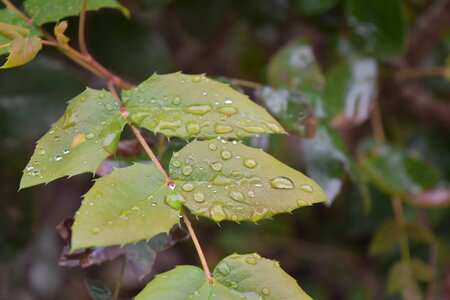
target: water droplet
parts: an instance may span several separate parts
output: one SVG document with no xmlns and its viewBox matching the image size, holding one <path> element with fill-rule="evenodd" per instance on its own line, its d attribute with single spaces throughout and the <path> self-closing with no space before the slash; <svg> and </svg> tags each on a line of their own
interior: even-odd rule
<svg viewBox="0 0 450 300">
<path fill-rule="evenodd" d="M 227 98 L 224 102 L 224 103 L 229 105 L 233 103 L 233 101 L 231 99 Z"/>
<path fill-rule="evenodd" d="M 182 171 L 183 175 L 188 176 L 192 173 L 193 169 L 194 168 L 190 165 L 184 165 Z"/>
<path fill-rule="evenodd" d="M 274 267 L 279 268 L 280 268 L 280 265 L 278 261 L 275 261 L 274 263 Z"/>
<path fill-rule="evenodd" d="M 139 212 L 141 210 L 139 206 L 134 206 L 130 209 L 135 212 Z"/>
<path fill-rule="evenodd" d="M 180 161 L 176 160 L 175 159 L 172 163 L 173 166 L 177 168 L 179 168 L 182 164 Z"/>
<path fill-rule="evenodd" d="M 194 190 L 194 185 L 191 183 L 185 183 L 182 187 L 183 190 L 187 192 L 190 192 Z"/>
<path fill-rule="evenodd" d="M 211 111 L 211 107 L 208 105 L 194 105 L 184 108 L 184 110 L 185 112 L 196 115 L 204 115 L 208 112 Z"/>
<path fill-rule="evenodd" d="M 181 98 L 179 96 L 175 96 L 172 101 L 172 104 L 177 105 L 179 105 L 181 102 Z"/>
<path fill-rule="evenodd" d="M 246 168 L 251 168 L 251 169 L 256 167 L 257 164 L 255 160 L 248 158 L 244 160 L 244 166 L 248 167 Z"/>
<path fill-rule="evenodd" d="M 182 122 L 178 120 L 176 121 L 160 121 L 158 125 L 159 129 L 161 130 L 166 129 L 174 131 L 179 127 L 181 126 Z"/>
<path fill-rule="evenodd" d="M 231 281 L 231 287 L 234 289 L 238 288 L 238 284 L 237 283 L 233 281 L 232 283 Z"/>
<path fill-rule="evenodd" d="M 309 193 L 313 192 L 313 188 L 312 190 L 311 186 L 307 185 L 303 185 L 299 186 L 300 189 L 305 192 Z"/>
<path fill-rule="evenodd" d="M 151 204 L 151 206 L 156 207 L 157 206 L 157 202 L 156 201 L 152 201 Z"/>
<path fill-rule="evenodd" d="M 39 169 L 35 169 L 31 171 L 31 175 L 36 176 L 40 174 L 40 170 Z"/>
<path fill-rule="evenodd" d="M 303 200 L 298 200 L 297 202 L 297 206 L 300 207 L 309 206 L 309 203 Z"/>
<path fill-rule="evenodd" d="M 232 158 L 232 154 L 231 152 L 227 150 L 223 150 L 221 153 L 221 155 L 222 159 L 227 160 L 231 158 Z"/>
<path fill-rule="evenodd" d="M 271 179 L 270 183 L 273 188 L 280 189 L 290 189 L 294 188 L 294 184 L 293 183 L 289 178 L 281 176 Z"/>
<path fill-rule="evenodd" d="M 168 185 L 169 189 L 174 190 L 176 188 L 176 184 L 174 182 L 170 182 Z"/>
<path fill-rule="evenodd" d="M 101 99 L 103 99 L 105 96 L 106 95 L 102 92 L 98 94 L 98 98 Z"/>
<path fill-rule="evenodd" d="M 252 254 L 254 258 L 259 260 L 263 258 L 257 253 L 254 253 Z"/>
<path fill-rule="evenodd" d="M 231 174 L 233 177 L 237 177 L 240 176 L 241 173 L 238 171 L 232 171 Z"/>
<path fill-rule="evenodd" d="M 91 229 L 91 233 L 97 235 L 95 234 L 99 234 L 101 231 L 101 229 L 99 227 L 95 227 Z"/>
<path fill-rule="evenodd" d="M 27 166 L 26 169 L 28 171 L 30 171 L 34 169 L 34 167 L 32 166 Z"/>
<path fill-rule="evenodd" d="M 217 148 L 218 147 L 214 144 L 209 144 L 209 146 L 208 146 L 210 150 L 215 151 Z"/>
<path fill-rule="evenodd" d="M 200 124 L 193 122 L 191 122 L 186 124 L 186 128 L 189 134 L 196 134 L 200 132 L 201 128 Z"/>
<path fill-rule="evenodd" d="M 236 191 L 232 191 L 229 193 L 229 197 L 234 200 L 238 202 L 245 203 L 245 199 L 244 195 L 240 192 Z"/>
<path fill-rule="evenodd" d="M 270 289 L 266 288 L 264 288 L 263 287 L 262 292 L 264 295 L 269 295 L 270 293 Z"/>
<path fill-rule="evenodd" d="M 215 133 L 220 134 L 229 133 L 233 131 L 234 130 L 231 126 L 223 124 L 215 124 L 214 129 Z"/>
<path fill-rule="evenodd" d="M 281 132 L 281 128 L 276 124 L 272 123 L 268 123 L 265 125 L 267 125 L 269 129 L 276 133 Z"/>
<path fill-rule="evenodd" d="M 263 127 L 257 126 L 245 126 L 247 127 L 242 127 L 243 130 L 249 133 L 255 133 L 259 134 L 261 133 L 265 133 L 266 131 Z"/>
<path fill-rule="evenodd" d="M 226 215 L 224 211 L 221 203 L 215 203 L 211 208 L 210 213 L 212 220 L 216 222 L 220 222 L 223 221 L 226 217 Z"/>
<path fill-rule="evenodd" d="M 193 77 L 193 82 L 197 83 L 202 81 L 202 76 L 197 75 Z"/>
<path fill-rule="evenodd" d="M 110 104 L 108 103 L 104 105 L 105 107 L 108 111 L 111 111 L 115 108 Z"/>
<path fill-rule="evenodd" d="M 206 90 L 202 92 L 202 95 L 205 96 L 208 94 Z"/>
<path fill-rule="evenodd" d="M 260 220 L 265 217 L 268 211 L 268 209 L 264 207 L 256 207 L 253 212 L 252 216 L 250 218 L 251 221 L 256 222 Z"/>
<path fill-rule="evenodd" d="M 248 258 L 244 260 L 245 262 L 249 264 L 256 265 L 257 263 L 257 261 L 256 260 L 251 258 Z"/>
<path fill-rule="evenodd" d="M 63 157 L 61 155 L 57 155 L 53 158 L 55 158 L 55 161 L 59 161 L 62 160 Z"/>
<path fill-rule="evenodd" d="M 218 113 L 219 112 L 227 116 L 231 116 L 238 113 L 238 111 L 235 107 L 231 107 L 227 106 L 228 107 L 221 107 L 218 109 Z"/>
<path fill-rule="evenodd" d="M 48 133 L 51 135 L 54 134 L 55 130 L 54 132 L 54 129 L 50 129 Z"/>
<path fill-rule="evenodd" d="M 70 150 L 66 148 L 67 149 L 63 149 L 63 154 L 66 155 L 70 152 Z"/>
<path fill-rule="evenodd" d="M 46 151 L 45 153 L 45 150 L 42 149 L 38 151 L 38 154 L 41 155 L 45 155 Z"/>
<path fill-rule="evenodd" d="M 179 157 L 180 153 L 179 155 L 179 152 L 174 152 L 173 155 L 173 157 Z"/>
<path fill-rule="evenodd" d="M 248 193 L 247 193 L 249 197 L 254 198 L 255 196 L 255 195 L 254 191 L 248 191 Z"/>
<path fill-rule="evenodd" d="M 218 271 L 223 275 L 225 276 L 229 274 L 230 273 L 230 269 L 227 263 L 225 262 L 220 263 L 217 267 Z"/>
<path fill-rule="evenodd" d="M 186 201 L 184 197 L 179 193 L 175 191 L 171 190 L 167 195 L 165 199 L 165 203 L 171 207 L 177 210 L 180 210 L 182 206 L 185 202 Z"/>
<path fill-rule="evenodd" d="M 195 192 L 197 193 L 194 193 L 194 199 L 196 202 L 201 203 L 205 201 L 205 197 L 204 197 L 203 193 L 199 192 Z"/>
<path fill-rule="evenodd" d="M 87 140 L 88 138 L 89 140 L 94 138 L 95 136 L 95 134 L 93 133 L 88 133 L 86 136 Z"/>
<path fill-rule="evenodd" d="M 210 165 L 213 170 L 217 172 L 221 171 L 223 167 L 221 163 L 219 162 L 213 162 L 215 163 L 211 163 Z"/>
</svg>

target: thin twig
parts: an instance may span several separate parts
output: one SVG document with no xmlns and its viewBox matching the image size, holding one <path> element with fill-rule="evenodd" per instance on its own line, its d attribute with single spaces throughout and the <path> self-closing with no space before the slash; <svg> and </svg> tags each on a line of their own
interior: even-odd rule
<svg viewBox="0 0 450 300">
<path fill-rule="evenodd" d="M 405 263 L 410 264 L 411 260 L 409 248 L 409 244 L 407 234 L 405 231 L 404 223 L 405 225 L 404 217 L 402 201 L 400 197 L 396 195 L 394 195 L 391 200 L 395 216 L 396 223 L 400 241 L 400 247 L 402 259 Z"/>
<path fill-rule="evenodd" d="M 374 105 L 372 112 L 371 123 L 373 133 L 376 139 L 380 141 L 384 141 L 385 139 L 385 135 L 382 121 L 381 114 L 380 104 L 377 98 L 376 100 L 375 98 Z"/>
<path fill-rule="evenodd" d="M 119 298 L 121 287 L 125 271 L 126 263 L 126 257 L 123 257 L 122 259 L 119 276 L 116 283 L 114 291 L 113 298 L 114 300 L 118 300 Z"/>
<path fill-rule="evenodd" d="M 147 153 L 154 164 L 163 175 L 164 175 L 165 179 L 167 185 L 170 185 L 172 181 L 171 180 L 169 176 L 164 169 L 151 149 L 146 142 L 139 129 L 133 125 L 129 125 L 140 143 L 143 147 L 146 152 Z"/>
<path fill-rule="evenodd" d="M 204 254 L 201 247 L 194 230 L 190 221 L 185 211 L 183 209 L 182 211 L 183 221 L 184 221 L 192 239 L 199 257 L 204 271 L 209 283 L 213 283 L 213 278 L 210 271 Z"/>
<path fill-rule="evenodd" d="M 82 4 L 80 13 L 79 24 L 78 38 L 79 40 L 79 46 L 82 54 L 86 56 L 90 56 L 90 55 L 87 49 L 85 37 L 85 28 L 86 18 L 87 0 L 82 0 Z"/>
<path fill-rule="evenodd" d="M 45 40 L 41 40 L 41 43 L 44 45 L 55 47 L 58 47 L 58 43 L 53 41 Z"/>
</svg>

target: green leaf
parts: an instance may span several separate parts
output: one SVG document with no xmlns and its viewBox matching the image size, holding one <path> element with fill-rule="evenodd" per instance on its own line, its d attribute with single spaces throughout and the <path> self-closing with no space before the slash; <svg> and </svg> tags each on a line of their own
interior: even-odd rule
<svg viewBox="0 0 450 300">
<path fill-rule="evenodd" d="M 344 142 L 338 132 L 324 124 L 320 124 L 317 130 L 315 137 L 311 139 L 302 139 L 302 146 L 303 148 L 307 174 L 317 182 L 324 190 L 330 203 L 335 199 L 341 190 L 346 171 L 353 175 L 355 166 L 351 157 L 345 147 Z"/>
<path fill-rule="evenodd" d="M 168 232 L 174 224 L 179 224 L 178 211 L 172 209 L 163 202 L 170 189 L 166 186 L 164 177 L 154 165 L 136 164 L 130 167 L 118 169 L 104 177 L 97 179 L 94 185 L 85 196 L 80 208 L 76 215 L 73 227 L 71 250 L 84 248 L 113 245 L 121 245 L 151 238 L 162 232 Z"/>
<path fill-rule="evenodd" d="M 237 142 L 228 142 L 218 139 L 210 141 L 195 141 L 189 144 L 179 152 L 174 154 L 170 164 L 170 176 L 177 184 L 176 189 L 184 198 L 184 203 L 195 215 L 208 217 L 217 222 L 224 220 L 230 220 L 234 221 L 249 220 L 255 222 L 263 218 L 269 218 L 277 213 L 290 212 L 297 208 L 325 201 L 326 197 L 321 188 L 311 179 L 299 172 L 285 165 L 261 150 L 249 147 Z"/>
<path fill-rule="evenodd" d="M 404 14 L 401 0 L 368 0 L 364 1 L 356 0 L 346 0 L 346 10 L 348 18 L 348 22 L 354 33 L 355 43 L 366 51 L 380 56 L 397 54 L 401 52 L 404 46 L 406 39 L 406 19 Z"/>
<path fill-rule="evenodd" d="M 302 91 L 303 88 L 312 89 L 319 91 L 323 89 L 325 83 L 325 79 L 317 62 L 312 48 L 303 38 L 292 42 L 285 46 L 274 56 L 270 62 L 268 70 L 268 81 L 272 86 L 289 88 L 289 89 Z"/>
<path fill-rule="evenodd" d="M 315 15 L 324 13 L 335 5 L 336 5 L 337 1 L 338 0 L 294 0 L 293 3 L 294 8 L 301 14 L 307 16 Z"/>
<path fill-rule="evenodd" d="M 429 164 L 416 155 L 413 155 L 400 148 L 396 148 L 386 143 L 383 143 L 372 140 L 363 142 L 360 148 L 360 158 L 359 162 L 362 169 L 366 174 L 372 183 L 385 192 L 391 195 L 398 195 L 406 199 L 410 200 L 411 196 L 425 189 L 435 186 L 440 179 L 440 174 Z"/>
<path fill-rule="evenodd" d="M 134 89 L 124 91 L 123 97 L 131 119 L 137 126 L 146 128 L 156 133 L 161 133 L 170 137 L 174 136 L 186 139 L 195 137 L 206 139 L 214 138 L 219 136 L 237 139 L 264 133 L 286 133 L 280 124 L 263 108 L 252 102 L 248 97 L 234 90 L 227 85 L 208 78 L 203 75 L 186 75 L 179 72 L 165 75 L 154 75 Z"/>
<path fill-rule="evenodd" d="M 4 24 L 15 25 L 29 30 L 29 34 L 27 35 L 35 36 L 39 36 L 40 32 L 38 28 L 31 26 L 28 24 L 16 13 L 7 8 L 3 9 L 0 9 L 0 22 Z M 8 39 L 4 37 L 0 34 L 0 46 L 9 43 L 9 39 Z M 9 48 L 0 48 L 0 55 L 5 54 L 9 52 Z"/>
<path fill-rule="evenodd" d="M 403 261 L 399 261 L 394 264 L 389 273 L 388 278 L 388 292 L 393 294 L 401 291 L 403 295 L 410 295 L 416 298 L 406 297 L 404 299 L 422 299 L 421 294 L 422 294 L 420 288 L 417 283 L 417 280 L 426 282 L 432 280 L 432 272 L 429 267 L 421 260 L 416 258 L 412 258 L 411 262 L 407 263 Z"/>
<path fill-rule="evenodd" d="M 264 299 L 268 300 L 291 299 L 311 299 L 298 285 L 296 281 L 280 268 L 279 263 L 275 261 L 266 259 L 255 253 L 243 255 L 233 254 L 227 257 L 218 263 L 213 273 L 214 279 L 213 283 L 208 283 L 204 272 L 199 268 L 192 266 L 179 266 L 172 270 L 162 274 L 157 275 L 155 279 L 147 285 L 143 291 L 135 297 L 136 300 L 158 299 L 163 300 L 176 300 L 195 299 L 199 300 L 218 299 L 228 299 L 232 300 L 251 299 Z"/>
<path fill-rule="evenodd" d="M 79 15 L 82 4 L 82 0 L 54 0 L 50 1 L 44 0 L 27 0 L 25 3 L 25 10 L 32 18 L 35 24 L 40 25 L 45 23 L 58 21 L 66 17 Z M 114 0 L 89 0 L 87 3 L 87 10 L 98 10 L 106 7 L 119 9 L 124 12 L 125 16 L 129 14 L 127 9 Z"/>
<path fill-rule="evenodd" d="M 360 124 L 369 118 L 373 101 L 376 96 L 377 92 L 378 66 L 376 61 L 371 58 L 361 58 L 339 63 L 333 67 L 327 75 L 327 85 L 324 94 L 324 103 L 323 107 L 329 120 L 333 119 L 333 124 L 339 127 L 343 127 Z"/>
<path fill-rule="evenodd" d="M 280 122 L 288 131 L 296 134 L 302 136 L 308 135 L 310 131 L 314 132 L 315 126 L 308 123 L 309 118 L 314 118 L 313 110 L 311 106 L 310 99 L 305 95 L 301 93 L 296 93 L 286 89 L 277 89 L 267 86 L 263 86 L 255 90 L 255 94 L 261 99 L 265 106 Z"/>
<path fill-rule="evenodd" d="M 110 155 L 115 153 L 122 129 L 125 123 L 123 119 L 113 96 L 106 92 L 88 89 L 71 100 L 65 113 L 38 142 L 34 153 L 24 172 L 20 185 L 20 189 L 43 183 L 47 183 L 61 177 L 75 175 L 86 172 L 95 172 L 103 160 Z"/>
</svg>

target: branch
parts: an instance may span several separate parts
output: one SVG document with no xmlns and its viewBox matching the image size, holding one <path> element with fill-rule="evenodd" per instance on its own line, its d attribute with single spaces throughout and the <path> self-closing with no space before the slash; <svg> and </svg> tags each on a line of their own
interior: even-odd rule
<svg viewBox="0 0 450 300">
<path fill-rule="evenodd" d="M 409 40 L 405 54 L 405 58 L 407 63 L 412 66 L 420 65 L 427 57 L 448 30 L 450 27 L 450 0 L 436 0 L 424 14 L 418 20 Z"/>
<path fill-rule="evenodd" d="M 80 13 L 79 26 L 78 36 L 79 40 L 79 46 L 82 54 L 87 56 L 91 56 L 90 55 L 87 49 L 85 38 L 85 30 L 86 16 L 87 0 L 82 0 L 82 5 Z"/>
</svg>

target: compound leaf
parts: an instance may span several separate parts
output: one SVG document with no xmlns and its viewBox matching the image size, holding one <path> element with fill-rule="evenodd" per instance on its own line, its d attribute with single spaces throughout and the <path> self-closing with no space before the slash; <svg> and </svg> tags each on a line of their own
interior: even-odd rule
<svg viewBox="0 0 450 300">
<path fill-rule="evenodd" d="M 179 72 L 165 75 L 154 75 L 134 89 L 123 92 L 123 97 L 131 119 L 137 126 L 146 128 L 156 133 L 161 133 L 170 137 L 174 136 L 186 139 L 195 138 L 211 139 L 219 136 L 237 139 L 264 133 L 286 133 L 281 125 L 263 108 L 252 102 L 247 96 L 236 91 L 225 84 L 208 78 L 203 75 L 186 75 Z"/>
<path fill-rule="evenodd" d="M 130 167 L 118 169 L 108 175 L 96 180 L 94 185 L 85 196 L 81 207 L 77 213 L 73 227 L 71 248 L 74 250 L 82 248 L 124 244 L 151 238 L 162 232 L 168 232 L 174 224 L 179 223 L 178 212 L 165 204 L 164 199 L 170 189 L 166 186 L 164 177 L 154 165 L 136 164 Z"/>
<path fill-rule="evenodd" d="M 43 183 L 47 183 L 61 177 L 75 175 L 86 172 L 95 172 L 103 160 L 110 155 L 115 153 L 122 129 L 125 123 L 123 119 L 113 96 L 106 92 L 88 89 L 71 100 L 64 114 L 38 142 L 34 153 L 24 172 L 20 185 L 20 189 Z"/>
<path fill-rule="evenodd" d="M 157 275 L 135 299 L 140 300 L 154 299 L 169 300 L 197 299 L 197 300 L 220 299 L 238 300 L 245 299 L 264 299 L 268 300 L 283 299 L 293 299 L 304 300 L 311 299 L 299 286 L 296 281 L 280 268 L 279 263 L 275 261 L 263 258 L 256 253 L 243 255 L 233 254 L 227 257 L 218 263 L 213 273 L 214 278 L 213 283 L 208 283 L 204 272 L 199 268 L 192 266 L 179 266 L 172 270 L 162 274 Z"/>
<path fill-rule="evenodd" d="M 50 1 L 44 0 L 27 0 L 25 3 L 25 9 L 32 18 L 35 24 L 40 25 L 45 23 L 58 21 L 66 17 L 78 15 L 80 12 L 82 4 L 82 0 L 54 0 Z M 87 10 L 98 10 L 105 7 L 112 8 L 116 8 L 122 10 L 128 16 L 128 10 L 114 0 L 91 0 L 87 2 Z"/>
<path fill-rule="evenodd" d="M 224 220 L 230 220 L 234 221 L 249 220 L 255 222 L 263 218 L 269 218 L 276 213 L 289 212 L 297 208 L 325 201 L 326 197 L 321 188 L 311 179 L 299 172 L 285 165 L 261 150 L 249 147 L 237 142 L 228 142 L 218 139 L 210 141 L 195 141 L 189 144 L 179 152 L 174 154 L 170 164 L 170 175 L 177 185 L 176 189 L 184 198 L 184 203 L 195 215 L 208 217 L 217 222 Z"/>
</svg>

